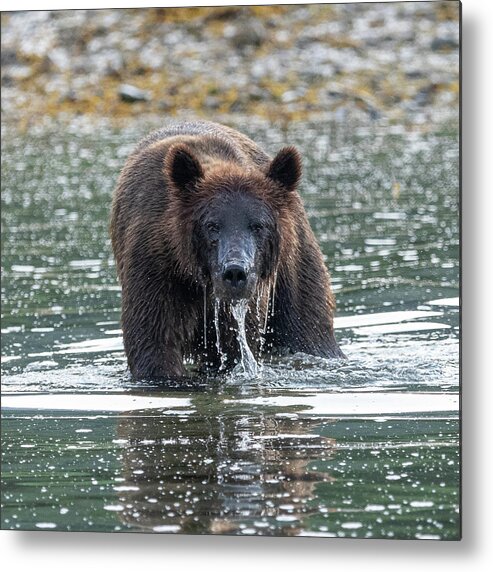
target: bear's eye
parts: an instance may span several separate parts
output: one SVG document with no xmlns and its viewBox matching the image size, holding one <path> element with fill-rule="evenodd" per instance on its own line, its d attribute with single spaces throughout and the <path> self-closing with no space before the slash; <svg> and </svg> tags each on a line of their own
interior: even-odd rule
<svg viewBox="0 0 493 572">
<path fill-rule="evenodd" d="M 253 232 L 258 233 L 259 233 L 263 230 L 263 226 L 261 223 L 257 222 L 258 223 L 252 223 L 250 224 L 250 228 Z"/>
<path fill-rule="evenodd" d="M 206 223 L 206 227 L 209 232 L 214 233 L 218 232 L 219 230 L 219 226 L 217 223 L 210 221 Z"/>
</svg>

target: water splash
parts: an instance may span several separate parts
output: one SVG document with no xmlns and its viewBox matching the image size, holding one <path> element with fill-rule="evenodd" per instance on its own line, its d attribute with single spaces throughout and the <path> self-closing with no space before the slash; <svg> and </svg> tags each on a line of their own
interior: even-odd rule
<svg viewBox="0 0 493 572">
<path fill-rule="evenodd" d="M 259 366 L 248 344 L 246 337 L 245 320 L 248 309 L 248 300 L 241 300 L 231 305 L 231 311 L 237 322 L 238 329 L 237 332 L 237 338 L 240 346 L 241 358 L 240 366 L 242 367 L 244 375 L 245 374 L 253 376 L 257 376 L 259 372 Z"/>
</svg>

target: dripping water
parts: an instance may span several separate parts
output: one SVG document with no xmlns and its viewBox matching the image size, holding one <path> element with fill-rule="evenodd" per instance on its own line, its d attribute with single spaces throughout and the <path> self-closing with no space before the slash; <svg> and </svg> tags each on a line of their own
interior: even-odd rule
<svg viewBox="0 0 493 572">
<path fill-rule="evenodd" d="M 271 288 L 269 284 L 267 291 L 267 296 L 263 327 L 262 327 L 261 333 L 262 331 L 262 336 L 264 339 L 267 332 L 267 326 L 269 314 L 269 308 L 271 292 Z"/>
<path fill-rule="evenodd" d="M 270 317 L 272 318 L 274 317 L 275 301 L 275 296 L 277 277 L 277 270 L 276 270 L 273 275 L 270 291 L 269 292 L 271 299 L 270 301 L 271 307 Z M 266 332 L 267 324 L 267 319 L 264 330 L 264 334 Z"/>
<path fill-rule="evenodd" d="M 240 346 L 241 358 L 240 366 L 242 367 L 244 373 L 248 375 L 254 376 L 258 375 L 259 366 L 248 344 L 246 336 L 245 322 L 246 314 L 248 310 L 248 300 L 241 300 L 231 305 L 231 310 L 234 317 L 236 319 L 238 328 L 237 333 L 238 342 Z"/>
<path fill-rule="evenodd" d="M 258 328 L 258 333 L 259 353 L 260 358 L 262 356 L 265 342 L 265 332 L 262 326 L 262 315 L 261 311 L 264 300 L 265 285 L 264 283 L 260 283 L 257 294 L 256 307 L 256 313 Z M 265 312 L 269 311 L 268 310 L 268 298 L 267 301 L 267 305 L 265 308 Z"/>
<path fill-rule="evenodd" d="M 248 344 L 246 333 L 246 315 L 249 310 L 248 300 L 240 300 L 230 305 L 228 304 L 225 309 L 231 313 L 235 319 L 237 324 L 237 329 L 236 334 L 238 343 L 240 347 L 240 353 L 241 359 L 238 365 L 241 371 L 245 374 L 253 376 L 257 376 L 261 368 L 250 348 Z M 265 344 L 269 317 L 272 317 L 274 313 L 274 298 L 276 282 L 276 273 L 270 282 L 260 284 L 257 291 L 257 296 L 255 308 L 258 326 L 260 355 L 262 355 Z M 221 308 L 221 300 L 216 297 L 214 304 L 214 322 L 216 337 L 216 347 L 220 360 L 219 372 L 226 368 L 227 356 L 221 345 L 220 326 L 220 320 L 219 316 Z M 207 345 L 207 337 L 206 328 L 207 324 L 206 313 L 207 297 L 204 289 L 204 335 L 205 345 Z"/>
<path fill-rule="evenodd" d="M 261 301 L 263 300 L 264 290 L 264 284 L 260 283 L 257 290 L 256 305 L 256 312 L 257 322 L 260 329 L 261 319 Z"/>
<path fill-rule="evenodd" d="M 219 372 L 225 369 L 227 359 L 227 355 L 222 350 L 220 339 L 219 315 L 220 305 L 220 300 L 216 297 L 214 307 L 214 322 L 216 334 L 216 346 L 218 354 L 220 357 L 220 361 Z"/>
<path fill-rule="evenodd" d="M 260 357 L 263 353 L 265 344 L 265 338 L 267 330 L 267 325 L 269 314 L 269 308 L 272 284 L 270 282 L 266 284 L 262 282 L 258 288 L 256 304 L 256 309 L 258 329 L 258 337 Z"/>
<path fill-rule="evenodd" d="M 203 333 L 204 341 L 204 348 L 206 353 L 207 351 L 207 289 L 205 285 L 204 286 L 204 299 L 203 314 L 204 314 L 203 319 L 203 323 L 204 335 Z"/>
<path fill-rule="evenodd" d="M 277 270 L 270 281 L 267 285 L 267 297 L 265 309 L 264 321 L 263 325 L 261 329 L 261 340 L 262 348 L 265 341 L 265 337 L 267 333 L 268 322 L 269 318 L 273 318 L 274 314 L 275 296 L 275 292 L 277 276 Z M 263 289 L 262 291 L 262 298 L 263 296 Z M 259 325 L 260 327 L 260 320 Z"/>
</svg>

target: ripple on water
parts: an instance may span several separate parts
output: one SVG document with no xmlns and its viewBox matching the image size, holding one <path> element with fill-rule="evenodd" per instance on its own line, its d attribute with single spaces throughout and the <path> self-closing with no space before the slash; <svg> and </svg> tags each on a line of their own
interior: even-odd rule
<svg viewBox="0 0 493 572">
<path fill-rule="evenodd" d="M 302 388 L 315 388 L 328 391 L 363 386 L 377 390 L 384 388 L 415 390 L 458 390 L 457 337 L 455 333 L 434 337 L 434 332 L 451 330 L 450 320 L 457 317 L 447 313 L 451 303 L 446 299 L 442 312 L 417 310 L 382 312 L 341 317 L 336 320 L 336 329 L 348 336 L 342 350 L 349 356 L 347 360 L 318 358 L 301 353 L 279 359 L 263 361 L 258 369 L 252 354 L 245 351 L 242 362 L 230 375 L 210 380 L 212 386 L 216 383 L 241 387 L 244 391 L 271 388 L 290 390 Z M 22 373 L 5 375 L 3 381 L 4 390 L 25 392 L 42 391 L 111 391 L 116 392 L 139 388 L 139 384 L 131 381 L 126 372 L 126 363 L 122 348 L 122 337 L 107 337 L 60 344 L 49 353 L 50 359 L 39 360 L 44 354 L 33 353 L 24 366 Z M 8 356 L 6 364 L 20 360 L 22 356 Z M 443 322 L 437 323 L 429 319 L 441 317 Z M 73 360 L 68 364 L 62 360 L 66 356 Z M 255 372 L 248 364 L 252 362 L 255 366 Z"/>
</svg>

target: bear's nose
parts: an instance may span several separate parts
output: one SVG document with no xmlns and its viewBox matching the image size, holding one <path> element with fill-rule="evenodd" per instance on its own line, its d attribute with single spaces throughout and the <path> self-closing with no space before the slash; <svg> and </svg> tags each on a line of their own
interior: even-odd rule
<svg viewBox="0 0 493 572">
<path fill-rule="evenodd" d="M 224 282 L 229 286 L 233 288 L 242 288 L 246 285 L 247 277 L 247 272 L 243 267 L 238 264 L 229 264 L 225 269 L 222 277 Z"/>
</svg>

